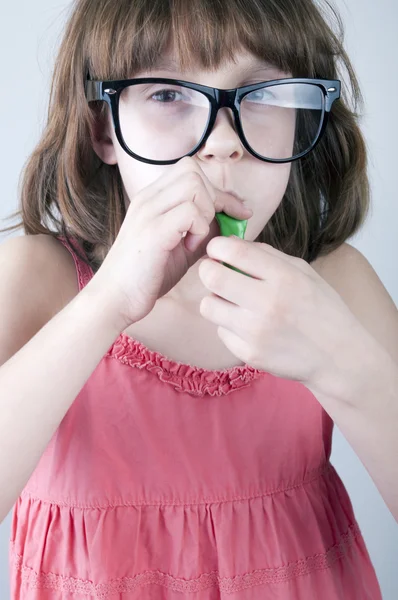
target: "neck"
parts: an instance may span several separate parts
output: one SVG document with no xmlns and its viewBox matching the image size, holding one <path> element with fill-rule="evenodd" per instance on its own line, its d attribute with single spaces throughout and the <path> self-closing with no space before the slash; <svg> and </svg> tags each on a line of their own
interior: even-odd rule
<svg viewBox="0 0 398 600">
<path fill-rule="evenodd" d="M 164 297 L 170 298 L 186 305 L 192 305 L 196 307 L 200 304 L 201 300 L 210 293 L 208 289 L 202 283 L 199 276 L 199 266 L 207 256 L 206 254 L 205 256 L 201 258 L 193 265 L 189 269 L 185 275 L 180 280 Z"/>
</svg>

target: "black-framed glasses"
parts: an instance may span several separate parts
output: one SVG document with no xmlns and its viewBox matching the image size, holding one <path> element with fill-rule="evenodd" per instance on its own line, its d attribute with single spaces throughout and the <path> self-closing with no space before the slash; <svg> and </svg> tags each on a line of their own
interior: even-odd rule
<svg viewBox="0 0 398 600">
<path fill-rule="evenodd" d="M 135 159 L 150 164 L 173 164 L 185 156 L 191 156 L 198 152 L 208 139 L 220 108 L 226 107 L 232 110 L 237 132 L 244 147 L 255 157 L 266 162 L 277 163 L 290 162 L 302 158 L 315 148 L 324 133 L 333 102 L 340 98 L 341 84 L 339 80 L 292 78 L 267 81 L 232 89 L 220 89 L 178 79 L 148 77 L 122 80 L 102 81 L 87 80 L 85 88 L 87 101 L 106 101 L 110 107 L 117 139 L 124 150 Z"/>
</svg>

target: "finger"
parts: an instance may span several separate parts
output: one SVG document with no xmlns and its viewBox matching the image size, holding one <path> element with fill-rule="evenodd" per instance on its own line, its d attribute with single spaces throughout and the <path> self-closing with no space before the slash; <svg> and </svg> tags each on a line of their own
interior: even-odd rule
<svg viewBox="0 0 398 600">
<path fill-rule="evenodd" d="M 154 215 L 159 214 L 159 206 L 161 206 L 160 215 L 166 214 L 179 205 L 190 200 L 199 210 L 203 217 L 209 225 L 215 222 L 215 207 L 208 195 L 207 189 L 200 175 L 196 172 L 190 171 L 182 176 L 168 188 L 160 192 L 150 201 L 148 200 L 144 208 L 142 209 L 148 219 L 154 218 Z M 192 252 L 197 250 L 208 235 L 210 229 L 201 227 L 197 232 L 194 227 L 190 229 L 185 241 L 185 247 Z M 222 193 L 224 203 L 226 197 L 231 198 L 238 209 L 240 204 L 238 200 L 226 193 Z M 239 214 L 239 210 L 229 210 L 239 218 L 243 216 L 249 217 L 243 213 Z M 215 236 L 220 232 L 217 227 Z"/>
<path fill-rule="evenodd" d="M 221 327 L 219 327 L 217 331 L 218 336 L 231 353 L 233 354 L 243 362 L 252 366 L 255 366 L 251 357 L 252 353 L 250 344 L 238 335 L 228 329 Z"/>
<path fill-rule="evenodd" d="M 240 307 L 255 312 L 259 310 L 259 304 L 261 304 L 262 288 L 264 282 L 254 279 L 249 278 L 245 275 L 237 272 L 216 261 L 209 259 L 205 259 L 199 266 L 199 276 L 203 284 L 214 294 Z"/>
<path fill-rule="evenodd" d="M 171 166 L 169 170 L 163 175 L 158 178 L 151 186 L 151 195 L 155 198 L 162 194 L 169 194 L 172 189 L 182 181 L 185 181 L 187 185 L 187 194 L 194 193 L 198 187 L 203 187 L 207 194 L 202 194 L 202 205 L 204 213 L 208 216 L 208 223 L 213 220 L 215 212 L 215 192 L 214 188 L 204 173 L 197 164 L 191 157 L 185 157 L 177 163 Z M 172 197 L 169 202 L 165 201 L 162 207 L 162 212 L 166 212 L 176 205 L 173 201 Z M 192 198 L 193 201 L 198 199 Z"/>
<path fill-rule="evenodd" d="M 175 207 L 170 211 L 158 217 L 157 222 L 157 226 L 161 234 L 159 239 L 166 240 L 165 250 L 172 251 L 181 240 L 184 233 L 188 231 L 187 238 L 190 233 L 196 236 L 206 236 L 210 227 L 207 222 L 196 205 L 190 202 L 186 202 Z"/>
<path fill-rule="evenodd" d="M 197 257 L 200 258 L 206 254 L 206 248 L 211 239 L 220 235 L 220 231 L 219 226 L 215 218 L 210 224 L 208 234 L 203 236 L 192 236 L 192 234 L 188 232 L 185 241 L 185 246 L 192 252 L 197 252 Z M 189 242 L 189 237 L 195 237 L 195 242 Z"/>
<path fill-rule="evenodd" d="M 216 212 L 224 212 L 230 216 L 241 220 L 250 219 L 253 214 L 253 211 L 244 205 L 239 199 L 232 195 L 222 191 L 216 189 L 216 195 L 215 208 Z"/>
<path fill-rule="evenodd" d="M 265 249 L 261 248 L 252 242 L 243 240 L 239 238 L 220 236 L 211 240 L 207 247 L 207 253 L 210 258 L 219 261 L 224 262 L 257 279 L 265 281 L 277 280 L 287 269 L 291 271 L 295 269 L 294 259 L 289 259 L 277 250 Z"/>
<path fill-rule="evenodd" d="M 200 247 L 203 243 L 205 238 L 206 238 L 206 234 L 194 234 L 190 232 L 187 232 L 184 242 L 185 248 L 191 252 L 196 252 Z"/>
<path fill-rule="evenodd" d="M 208 195 L 207 190 L 200 176 L 196 173 L 191 172 L 186 174 L 173 182 L 166 188 L 158 190 L 155 186 L 150 197 L 146 196 L 145 203 L 141 198 L 140 202 L 142 205 L 139 210 L 139 214 L 145 216 L 145 219 L 149 221 L 166 214 L 179 205 L 188 202 L 200 209 L 201 213 L 207 222 L 207 225 L 211 223 L 215 216 L 214 206 Z"/>
<path fill-rule="evenodd" d="M 185 164 L 189 169 L 193 169 L 200 174 L 211 198 L 214 206 L 215 212 L 224 212 L 238 219 L 247 219 L 251 217 L 253 213 L 253 211 L 247 207 L 237 198 L 231 194 L 224 192 L 213 185 L 201 167 L 190 157 L 184 157 L 190 159 L 192 163 L 187 161 Z"/>
<path fill-rule="evenodd" d="M 245 335 L 244 327 L 242 330 L 243 321 L 242 314 L 243 309 L 239 306 L 213 294 L 202 299 L 200 306 L 200 312 L 205 319 L 215 324 L 231 331 L 243 338 Z"/>
<path fill-rule="evenodd" d="M 249 242 L 263 252 L 266 252 L 291 264 L 293 264 L 305 272 L 309 273 L 308 272 L 309 263 L 302 258 L 293 256 L 285 253 L 277 249 L 269 244 L 257 242 Z"/>
<path fill-rule="evenodd" d="M 208 193 L 211 203 L 210 210 L 215 212 L 215 207 L 216 197 L 215 188 L 206 175 L 195 160 L 191 157 L 185 157 L 180 160 L 178 164 L 183 173 L 186 172 L 194 172 L 198 174 L 202 180 L 205 187 Z"/>
<path fill-rule="evenodd" d="M 209 222 L 213 220 L 215 216 L 215 212 L 219 212 L 223 211 L 235 218 L 242 219 L 249 219 L 253 214 L 252 210 L 245 207 L 242 202 L 232 195 L 217 189 L 210 181 L 204 172 L 194 160 L 190 157 L 183 157 L 167 175 L 159 178 L 153 185 L 155 195 L 170 189 L 180 178 L 188 181 L 188 191 L 191 186 L 193 190 L 202 183 L 208 194 L 201 197 L 205 214 L 209 214 Z M 173 207 L 173 204 L 165 204 L 164 212 Z"/>
</svg>

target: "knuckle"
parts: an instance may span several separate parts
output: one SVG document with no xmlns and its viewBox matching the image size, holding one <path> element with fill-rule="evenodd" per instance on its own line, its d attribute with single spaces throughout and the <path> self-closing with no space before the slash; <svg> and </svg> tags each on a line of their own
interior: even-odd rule
<svg viewBox="0 0 398 600">
<path fill-rule="evenodd" d="M 231 260 L 238 261 L 243 261 L 247 258 L 249 250 L 249 246 L 245 244 L 235 244 L 233 248 L 231 248 L 230 252 L 231 256 Z"/>
<path fill-rule="evenodd" d="M 269 302 L 266 311 L 264 315 L 264 319 L 268 331 L 272 331 L 280 325 L 281 317 L 281 309 L 276 302 Z"/>
<path fill-rule="evenodd" d="M 202 179 L 200 175 L 197 171 L 188 171 L 185 176 L 187 184 L 191 187 L 195 187 L 204 185 Z"/>
<path fill-rule="evenodd" d="M 204 314 L 210 318 L 216 318 L 219 312 L 218 308 L 218 304 L 216 298 L 213 296 L 207 296 L 202 302 L 202 314 Z"/>
<path fill-rule="evenodd" d="M 176 163 L 176 167 L 181 169 L 192 168 L 193 165 L 195 164 L 191 156 L 185 156 Z"/>
<path fill-rule="evenodd" d="M 189 205 L 192 216 L 196 218 L 201 217 L 202 217 L 202 214 L 200 208 L 196 203 L 189 201 L 187 204 Z"/>
<path fill-rule="evenodd" d="M 214 205 L 210 205 L 212 206 L 206 206 L 206 208 L 203 212 L 203 215 L 207 222 L 210 224 L 213 220 L 215 216 L 215 212 Z"/>
<path fill-rule="evenodd" d="M 288 319 L 290 311 L 289 306 L 291 295 L 287 289 L 280 286 L 271 298 L 267 310 L 267 320 L 270 326 L 277 327 L 284 323 Z"/>
<path fill-rule="evenodd" d="M 284 268 L 280 270 L 276 279 L 276 283 L 278 291 L 281 295 L 289 293 L 294 291 L 298 284 L 298 280 L 297 273 L 291 268 L 287 265 L 288 268 Z"/>
<path fill-rule="evenodd" d="M 252 245 L 259 248 L 261 250 L 265 250 L 265 246 L 266 246 L 264 243 L 260 242 L 252 242 Z"/>
<path fill-rule="evenodd" d="M 300 267 L 304 270 L 308 270 L 309 265 L 307 261 L 304 259 L 300 257 L 294 257 L 293 259 L 293 263 L 294 263 L 299 267 Z"/>
<path fill-rule="evenodd" d="M 264 324 L 262 319 L 255 313 L 253 311 L 245 310 L 243 314 L 243 325 L 246 333 L 253 339 L 261 335 L 261 333 L 264 329 Z"/>
<path fill-rule="evenodd" d="M 215 188 L 210 184 L 208 188 L 208 192 L 210 197 L 212 201 L 213 207 L 217 199 L 217 194 Z"/>
<path fill-rule="evenodd" d="M 203 275 L 205 279 L 207 286 L 211 288 L 216 288 L 219 292 L 221 288 L 221 279 L 220 274 L 218 269 L 214 268 L 214 266 L 210 264 L 203 263 L 201 266 Z"/>
<path fill-rule="evenodd" d="M 206 276 L 206 280 L 208 285 L 212 288 L 214 288 L 220 291 L 220 277 L 218 273 L 213 269 L 209 269 L 209 270 Z"/>
<path fill-rule="evenodd" d="M 243 358 L 245 362 L 255 367 L 256 368 L 258 364 L 258 354 L 257 349 L 252 345 L 254 344 L 246 344 L 243 353 Z"/>
</svg>

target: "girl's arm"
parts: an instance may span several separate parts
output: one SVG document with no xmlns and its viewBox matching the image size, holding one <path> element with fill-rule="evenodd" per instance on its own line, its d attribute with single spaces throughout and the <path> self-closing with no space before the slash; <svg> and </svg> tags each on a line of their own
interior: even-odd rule
<svg viewBox="0 0 398 600">
<path fill-rule="evenodd" d="M 123 329 L 115 320 L 109 302 L 98 291 L 95 278 L 57 314 L 48 320 L 51 302 L 48 298 L 48 290 L 54 289 L 54 281 L 59 281 L 60 267 L 60 253 L 54 252 L 53 239 L 50 243 L 41 236 L 27 236 L 9 240 L 0 246 L 0 474 L 0 523 L 4 519 L 29 479 L 51 438 L 79 392 L 96 367 L 103 356 Z"/>
</svg>

